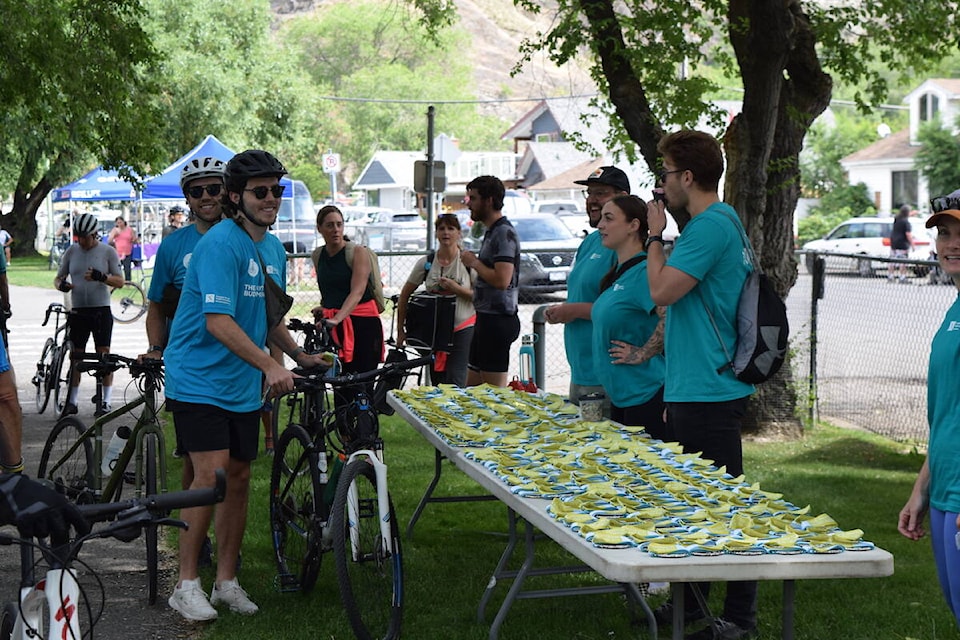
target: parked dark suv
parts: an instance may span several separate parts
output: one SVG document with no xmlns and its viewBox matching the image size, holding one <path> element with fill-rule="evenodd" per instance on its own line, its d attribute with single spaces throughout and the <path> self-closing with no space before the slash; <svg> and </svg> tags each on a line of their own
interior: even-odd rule
<svg viewBox="0 0 960 640">
<path fill-rule="evenodd" d="M 525 295 L 565 291 L 567 287 L 567 278 L 573 264 L 577 250 L 582 239 L 577 237 L 553 214 L 523 214 L 506 216 L 517 230 L 521 247 L 521 258 L 519 274 L 519 287 L 521 295 Z M 465 241 L 466 247 L 474 251 L 479 251 L 485 227 L 481 224 L 475 222 L 470 228 L 469 234 Z"/>
</svg>

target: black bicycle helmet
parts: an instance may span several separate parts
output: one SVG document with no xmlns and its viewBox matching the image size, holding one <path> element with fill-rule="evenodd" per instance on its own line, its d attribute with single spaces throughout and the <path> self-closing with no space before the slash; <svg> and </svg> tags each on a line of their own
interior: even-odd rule
<svg viewBox="0 0 960 640">
<path fill-rule="evenodd" d="M 280 178 L 288 173 L 284 167 L 277 158 L 268 152 L 261 150 L 247 150 L 235 155 L 226 165 L 224 174 L 226 190 L 233 192 L 242 192 L 250 178 L 259 177 L 275 177 Z"/>
</svg>

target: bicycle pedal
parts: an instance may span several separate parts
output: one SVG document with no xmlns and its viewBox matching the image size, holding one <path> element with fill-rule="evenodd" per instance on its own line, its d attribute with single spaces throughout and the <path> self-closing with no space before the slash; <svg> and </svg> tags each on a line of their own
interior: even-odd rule
<svg viewBox="0 0 960 640">
<path fill-rule="evenodd" d="M 274 580 L 275 587 L 280 593 L 297 592 L 301 591 L 299 581 L 297 577 L 291 574 L 278 574 Z"/>
</svg>

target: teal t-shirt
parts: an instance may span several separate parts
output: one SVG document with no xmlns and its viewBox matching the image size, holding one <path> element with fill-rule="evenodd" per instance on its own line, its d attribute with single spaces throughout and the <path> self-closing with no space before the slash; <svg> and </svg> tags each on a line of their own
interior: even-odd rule
<svg viewBox="0 0 960 640">
<path fill-rule="evenodd" d="M 194 249 L 202 236 L 197 230 L 195 225 L 189 225 L 176 231 L 164 238 L 159 247 L 155 258 L 154 269 L 147 297 L 151 301 L 160 303 L 163 299 L 163 290 L 169 283 L 182 290 L 188 265 L 192 257 Z"/>
<path fill-rule="evenodd" d="M 664 398 L 666 402 L 722 402 L 749 396 L 754 390 L 753 385 L 739 381 L 730 367 L 718 372 L 729 361 L 706 312 L 704 304 L 710 309 L 731 358 L 735 351 L 737 307 L 743 284 L 752 267 L 740 235 L 741 224 L 734 210 L 727 204 L 718 201 L 690 220 L 679 237 L 666 264 L 699 280 L 694 288 L 668 308 L 665 334 L 666 378 Z"/>
<path fill-rule="evenodd" d="M 276 266 L 277 248 L 284 257 L 282 244 L 270 233 L 256 246 L 244 229 L 228 220 L 211 228 L 197 243 L 187 271 L 181 298 L 171 329 L 169 342 L 164 354 L 166 370 L 166 396 L 180 401 L 215 405 L 232 412 L 250 412 L 260 408 L 262 391 L 261 372 L 241 359 L 206 330 L 206 313 L 230 315 L 258 348 L 265 346 L 267 333 L 264 291 L 264 271 L 260 261 L 259 248 L 271 274 L 283 272 Z"/>
<path fill-rule="evenodd" d="M 585 302 L 594 303 L 600 293 L 599 288 L 600 282 L 616 262 L 616 253 L 603 246 L 599 231 L 594 231 L 582 241 L 576 254 L 574 266 L 568 276 L 567 291 L 567 303 Z M 592 340 L 593 328 L 591 320 L 577 319 L 564 325 L 564 344 L 567 360 L 571 369 L 571 379 L 574 384 L 582 386 L 597 386 L 601 384 L 594 370 Z"/>
<path fill-rule="evenodd" d="M 625 271 L 612 285 L 599 295 L 592 307 L 592 348 L 596 357 L 594 361 L 594 370 L 607 395 L 615 406 L 624 408 L 642 404 L 651 399 L 664 384 L 665 365 L 663 354 L 658 355 L 639 365 L 625 364 L 613 364 L 609 353 L 611 339 L 621 340 L 633 345 L 641 346 L 647 342 L 657 326 L 659 319 L 656 313 L 656 306 L 650 295 L 647 277 L 647 265 L 644 260 Z"/>
<path fill-rule="evenodd" d="M 960 404 L 957 400 L 957 380 L 960 373 L 960 296 L 947 311 L 944 321 L 932 341 L 928 370 L 927 412 L 930 430 L 928 452 L 928 460 L 930 475 L 930 505 L 945 512 L 960 512 L 960 410 Z"/>
</svg>

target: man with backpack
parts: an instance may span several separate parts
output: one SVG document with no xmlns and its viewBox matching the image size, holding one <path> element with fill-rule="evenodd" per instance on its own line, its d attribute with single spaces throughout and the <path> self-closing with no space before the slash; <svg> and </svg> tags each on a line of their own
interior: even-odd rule
<svg viewBox="0 0 960 640">
<path fill-rule="evenodd" d="M 737 313 L 742 287 L 753 267 L 742 238 L 743 228 L 735 211 L 719 199 L 718 186 L 724 168 L 721 147 L 715 138 L 700 131 L 682 130 L 663 137 L 657 147 L 664 160 L 658 177 L 664 199 L 655 198 L 648 205 L 647 273 L 651 296 L 656 304 L 667 306 L 665 341 L 666 371 L 664 400 L 667 406 L 667 422 L 686 452 L 698 452 L 735 477 L 742 474 L 741 423 L 753 385 L 738 380 L 723 346 L 737 344 Z M 757 585 L 755 581 L 728 582 L 722 616 L 711 619 L 709 625 L 686 637 L 691 640 L 737 640 L 756 637 Z M 665 256 L 662 235 L 666 225 L 665 206 L 673 213 L 686 209 L 691 218 L 677 240 L 668 261 Z M 684 616 L 688 624 L 707 618 L 688 586 Z M 673 607 L 669 601 L 654 611 L 659 623 L 667 625 L 672 621 Z M 698 585 L 705 598 L 709 591 L 709 582 Z"/>
</svg>

